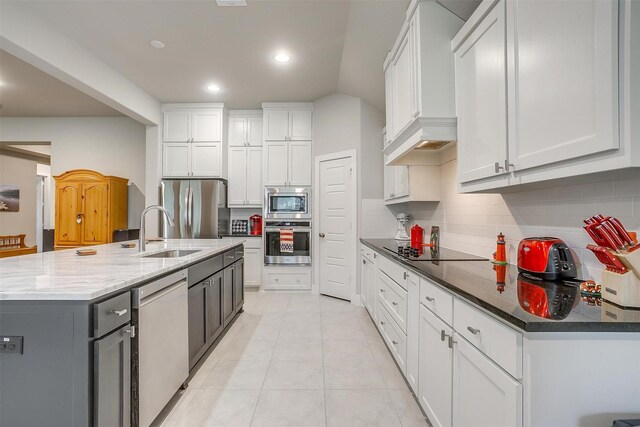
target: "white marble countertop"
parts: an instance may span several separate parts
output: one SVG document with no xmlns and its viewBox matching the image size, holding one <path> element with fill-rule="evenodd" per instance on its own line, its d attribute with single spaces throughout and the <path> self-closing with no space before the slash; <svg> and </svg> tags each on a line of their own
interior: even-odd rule
<svg viewBox="0 0 640 427">
<path fill-rule="evenodd" d="M 150 254 L 169 249 L 203 249 L 197 253 L 177 258 L 144 258 L 139 251 L 137 241 L 135 248 L 122 248 L 120 243 L 109 244 L 90 247 L 97 250 L 97 254 L 90 256 L 78 256 L 75 249 L 62 250 L 0 259 L 0 300 L 91 300 L 147 280 L 217 254 L 238 245 L 238 239 L 172 239 L 162 242 L 148 243 L 144 254 Z"/>
</svg>

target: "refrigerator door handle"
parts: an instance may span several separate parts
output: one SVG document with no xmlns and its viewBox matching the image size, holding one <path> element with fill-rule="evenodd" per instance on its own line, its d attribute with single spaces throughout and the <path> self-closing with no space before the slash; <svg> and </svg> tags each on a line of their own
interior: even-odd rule
<svg viewBox="0 0 640 427">
<path fill-rule="evenodd" d="M 189 237 L 189 196 L 190 188 L 188 188 L 185 193 L 185 197 L 184 201 L 185 205 L 184 210 L 184 221 L 185 237 Z"/>
<path fill-rule="evenodd" d="M 165 201 L 165 184 L 162 180 L 160 183 L 160 205 L 166 208 Z M 160 232 L 160 237 L 166 238 L 166 228 L 165 219 L 163 215 L 162 220 L 163 221 L 159 224 Z"/>
<path fill-rule="evenodd" d="M 193 226 L 192 222 L 193 218 L 193 190 L 190 186 L 188 193 L 188 203 L 187 207 L 188 213 L 188 232 L 189 238 L 193 239 Z"/>
</svg>

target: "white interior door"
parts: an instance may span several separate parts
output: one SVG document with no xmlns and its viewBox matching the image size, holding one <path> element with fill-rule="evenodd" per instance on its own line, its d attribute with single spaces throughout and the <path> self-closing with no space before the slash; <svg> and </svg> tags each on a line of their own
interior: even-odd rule
<svg viewBox="0 0 640 427">
<path fill-rule="evenodd" d="M 350 202 L 355 196 L 355 189 L 351 187 L 352 157 L 333 159 L 320 162 L 318 190 L 319 194 L 319 218 L 318 222 L 319 240 L 319 269 L 320 293 L 347 300 L 351 300 L 352 288 L 351 256 L 353 256 L 351 248 L 354 243 L 350 239 L 355 213 L 350 207 Z"/>
</svg>

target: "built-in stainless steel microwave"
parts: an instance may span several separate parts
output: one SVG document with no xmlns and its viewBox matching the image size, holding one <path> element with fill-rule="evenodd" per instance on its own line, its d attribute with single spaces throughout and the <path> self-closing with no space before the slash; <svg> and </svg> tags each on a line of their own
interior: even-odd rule
<svg viewBox="0 0 640 427">
<path fill-rule="evenodd" d="M 311 219 L 311 187 L 265 187 L 264 214 L 265 219 Z"/>
</svg>

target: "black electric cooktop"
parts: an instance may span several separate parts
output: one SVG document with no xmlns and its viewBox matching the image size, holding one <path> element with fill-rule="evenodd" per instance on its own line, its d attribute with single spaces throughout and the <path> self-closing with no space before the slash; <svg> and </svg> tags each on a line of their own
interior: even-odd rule
<svg viewBox="0 0 640 427">
<path fill-rule="evenodd" d="M 438 248 L 438 250 L 433 250 L 428 247 L 425 247 L 421 255 L 415 256 L 408 254 L 400 254 L 398 248 L 402 248 L 406 246 L 404 243 L 400 242 L 396 245 L 387 245 L 383 246 L 384 249 L 407 261 L 429 261 L 433 262 L 444 261 L 486 261 L 489 259 L 478 256 L 444 248 Z"/>
</svg>

